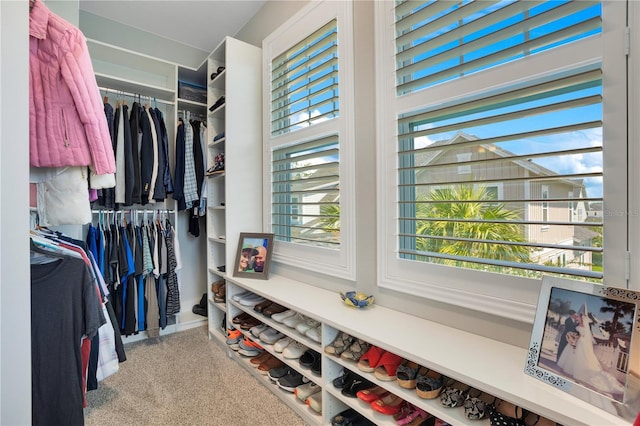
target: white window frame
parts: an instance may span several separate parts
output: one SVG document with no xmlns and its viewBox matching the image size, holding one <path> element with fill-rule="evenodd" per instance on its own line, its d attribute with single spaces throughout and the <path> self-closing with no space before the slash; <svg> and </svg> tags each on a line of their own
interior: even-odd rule
<svg viewBox="0 0 640 426">
<path fill-rule="evenodd" d="M 527 323 L 533 322 L 541 281 L 515 276 L 483 272 L 466 269 L 399 259 L 397 212 L 397 163 L 389 160 L 397 158 L 397 115 L 453 101 L 469 95 L 478 95 L 488 90 L 497 90 L 511 84 L 551 75 L 602 61 L 605 97 L 603 107 L 603 138 L 607 147 L 603 155 L 603 166 L 606 171 L 604 186 L 606 209 L 624 210 L 628 200 L 626 184 L 615 188 L 616 182 L 628 182 L 626 158 L 618 153 L 627 150 L 627 127 L 624 100 L 627 96 L 624 42 L 625 34 L 626 2 L 603 1 L 603 29 L 601 34 L 494 67 L 487 72 L 483 71 L 424 90 L 397 97 L 395 90 L 394 2 L 376 2 L 376 49 L 377 107 L 378 231 L 378 285 L 383 288 L 426 298 Z M 605 260 L 605 281 L 609 285 L 627 288 L 624 263 L 627 235 L 626 217 L 607 217 L 604 234 Z"/>
<path fill-rule="evenodd" d="M 550 222 L 549 213 L 550 212 L 549 205 L 549 201 L 543 201 L 540 203 L 541 207 L 541 222 Z M 549 193 L 550 189 L 549 185 L 541 185 L 541 200 L 548 200 L 550 197 Z M 540 228 L 544 231 L 550 228 L 548 224 L 543 224 Z"/>
<path fill-rule="evenodd" d="M 355 281 L 355 255 L 356 251 L 355 218 L 355 133 L 354 121 L 353 10 L 353 2 L 317 1 L 310 3 L 263 40 L 263 228 L 267 233 L 272 231 L 271 218 L 272 213 L 271 198 L 271 162 L 273 149 L 319 139 L 331 135 L 338 135 L 340 147 L 340 248 L 336 250 L 275 240 L 272 261 Z M 333 19 L 337 19 L 338 31 L 338 44 L 339 116 L 317 124 L 276 136 L 271 136 L 271 63 L 273 59 Z"/>
</svg>

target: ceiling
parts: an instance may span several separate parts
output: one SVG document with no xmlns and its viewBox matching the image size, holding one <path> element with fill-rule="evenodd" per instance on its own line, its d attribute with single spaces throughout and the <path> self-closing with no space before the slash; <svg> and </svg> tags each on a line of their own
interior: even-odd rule
<svg viewBox="0 0 640 426">
<path fill-rule="evenodd" d="M 134 0 L 79 0 L 80 10 L 148 32 L 210 53 L 227 36 L 235 36 L 244 26 L 260 9 L 267 0 L 218 0 L 212 1 L 172 0 L 162 1 Z"/>
</svg>

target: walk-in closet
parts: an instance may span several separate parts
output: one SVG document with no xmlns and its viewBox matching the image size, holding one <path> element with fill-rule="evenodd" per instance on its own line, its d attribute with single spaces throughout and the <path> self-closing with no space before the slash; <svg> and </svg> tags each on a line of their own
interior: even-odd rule
<svg viewBox="0 0 640 426">
<path fill-rule="evenodd" d="M 333 425 L 640 426 L 640 196 L 640 3 L 632 0 L 568 1 L 243 0 L 221 1 L 8 0 L 0 2 L 0 425 Z"/>
</svg>

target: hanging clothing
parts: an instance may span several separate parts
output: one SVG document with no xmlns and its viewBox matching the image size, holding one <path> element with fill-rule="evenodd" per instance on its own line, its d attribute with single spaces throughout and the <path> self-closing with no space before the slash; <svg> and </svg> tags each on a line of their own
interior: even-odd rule
<svg viewBox="0 0 640 426">
<path fill-rule="evenodd" d="M 63 256 L 50 263 L 31 265 L 31 338 L 32 374 L 32 425 L 64 424 L 69 425 L 83 425 L 84 373 L 81 344 L 83 336 L 90 338 L 96 335 L 99 327 L 106 323 L 90 270 L 83 260 L 69 256 Z"/>
<path fill-rule="evenodd" d="M 142 132 L 140 119 L 141 107 L 138 102 L 134 102 L 131 109 L 130 116 L 131 149 L 133 164 L 133 171 L 131 195 L 131 202 L 134 204 L 141 204 L 141 192 L 140 157 L 140 149 L 142 138 Z"/>
<path fill-rule="evenodd" d="M 186 161 L 185 157 L 186 153 L 185 148 L 185 125 L 183 119 L 179 117 L 177 132 L 176 132 L 175 155 L 174 182 L 174 189 L 173 198 L 177 203 L 177 207 L 178 211 L 182 211 L 186 209 L 186 205 L 184 195 L 185 161 Z"/>
<path fill-rule="evenodd" d="M 185 162 L 184 185 L 183 189 L 186 208 L 191 208 L 198 199 L 198 191 L 194 152 L 193 133 L 193 128 L 190 123 L 185 125 Z"/>
<path fill-rule="evenodd" d="M 29 15 L 30 87 L 30 165 L 39 167 L 89 166 L 97 175 L 113 174 L 115 170 L 115 159 L 111 148 L 107 122 L 102 118 L 103 106 L 84 35 L 78 28 L 51 12 L 42 1 L 36 1 Z"/>
<path fill-rule="evenodd" d="M 124 104 L 122 107 L 124 124 L 123 126 L 124 136 L 124 145 L 123 149 L 124 157 L 124 197 L 123 206 L 129 206 L 133 205 L 133 189 L 135 181 L 134 172 L 134 162 L 133 145 L 129 109 L 128 105 Z"/>
<path fill-rule="evenodd" d="M 124 114 L 124 107 L 120 106 L 116 108 L 115 118 L 114 122 L 116 123 L 116 139 L 115 143 L 116 161 L 116 175 L 115 198 L 115 204 L 123 204 L 125 200 L 125 140 L 124 142 L 125 134 L 124 130 L 126 122 L 128 124 L 127 118 Z"/>
<path fill-rule="evenodd" d="M 166 236 L 165 240 L 167 252 L 167 270 L 166 274 L 167 290 L 167 314 L 176 314 L 180 312 L 180 295 L 178 283 L 178 278 L 176 273 L 177 261 L 176 259 L 174 241 L 176 236 L 173 227 L 167 221 L 165 233 Z"/>
</svg>

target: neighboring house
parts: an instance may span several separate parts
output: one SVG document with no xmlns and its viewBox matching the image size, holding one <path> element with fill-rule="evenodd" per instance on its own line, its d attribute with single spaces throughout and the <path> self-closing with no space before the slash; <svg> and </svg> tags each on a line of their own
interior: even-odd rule
<svg viewBox="0 0 640 426">
<path fill-rule="evenodd" d="M 492 144 L 473 143 L 480 138 L 459 131 L 453 138 L 428 145 L 426 151 L 415 153 L 415 167 L 428 166 L 415 172 L 416 185 L 431 184 L 426 186 L 417 186 L 427 192 L 446 185 L 479 182 L 498 200 L 504 200 L 505 209 L 517 212 L 523 220 L 534 224 L 523 225 L 524 238 L 528 241 L 546 245 L 560 245 L 569 247 L 545 247 L 531 253 L 531 257 L 536 263 L 562 266 L 573 262 L 572 268 L 590 269 L 592 257 L 589 251 L 574 250 L 574 246 L 591 246 L 591 240 L 599 235 L 583 226 L 575 226 L 574 223 L 585 223 L 587 216 L 587 207 L 584 201 L 578 201 L 587 197 L 583 179 L 553 178 L 557 173 L 538 164 L 530 159 L 519 157 L 515 154 Z M 526 178 L 549 177 L 549 179 L 530 181 Z M 576 198 L 574 202 L 567 202 L 566 198 Z"/>
<path fill-rule="evenodd" d="M 288 184 L 287 190 L 290 194 L 288 203 L 281 206 L 285 210 L 282 215 L 275 215 L 279 220 L 284 221 L 285 226 L 289 228 L 289 237 L 304 240 L 323 241 L 331 243 L 339 243 L 339 232 L 327 232 L 328 220 L 324 216 L 321 210 L 323 205 L 339 205 L 339 183 L 337 179 L 327 178 L 327 170 L 321 167 L 305 174 L 303 178 L 291 180 Z"/>
</svg>

